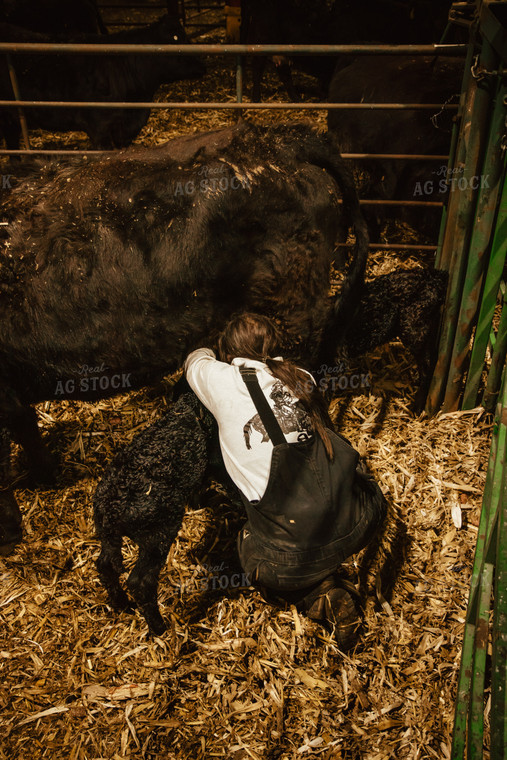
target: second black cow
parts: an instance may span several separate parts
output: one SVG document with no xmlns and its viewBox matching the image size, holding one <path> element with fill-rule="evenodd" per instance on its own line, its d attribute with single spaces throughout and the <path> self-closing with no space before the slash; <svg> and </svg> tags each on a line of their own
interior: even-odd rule
<svg viewBox="0 0 507 760">
<path fill-rule="evenodd" d="M 459 58 L 418 56 L 361 56 L 345 68 L 337 68 L 330 86 L 329 102 L 362 103 L 395 103 L 436 104 L 437 109 L 369 110 L 329 110 L 328 128 L 337 134 L 342 152 L 362 153 L 446 155 L 449 151 L 454 111 L 441 108 L 438 104 L 454 105 L 458 102 L 463 72 L 463 60 Z M 356 161 L 357 170 L 363 173 L 363 189 L 365 197 L 372 199 L 423 201 L 443 201 L 447 187 L 445 181 L 447 161 L 438 161 L 384 158 L 376 161 Z M 441 210 L 438 206 L 426 210 L 396 207 L 393 213 L 425 235 L 436 237 Z M 372 238 L 377 238 L 379 228 L 388 212 L 380 213 L 378 205 L 373 212 L 367 209 Z"/>
<path fill-rule="evenodd" d="M 78 33 L 107 34 L 107 30 L 103 22 L 96 0 L 0 0 L 0 21 L 22 27 L 38 32 L 48 34 L 73 34 Z"/>
<path fill-rule="evenodd" d="M 42 54 L 13 54 L 12 58 L 22 100 L 117 102 L 152 101 L 155 93 L 161 84 L 186 79 L 198 78 L 205 74 L 205 66 L 201 59 L 191 56 L 144 54 Z M 128 146 L 148 121 L 150 109 L 64 107 L 58 108 L 28 107 L 24 109 L 29 129 L 41 128 L 52 132 L 75 130 L 86 132 L 94 149 L 120 148 Z M 182 44 L 188 41 L 177 15 L 168 13 L 148 26 L 107 35 L 91 34 L 70 35 L 65 41 L 92 44 Z M 17 43 L 49 43 L 55 38 L 10 24 L 0 23 L 0 41 Z M 19 146 L 20 126 L 17 111 L 9 108 L 0 110 L 0 130 L 6 141 L 7 147 L 15 149 Z M 13 100 L 12 88 L 7 62 L 0 64 L 0 98 Z"/>
</svg>

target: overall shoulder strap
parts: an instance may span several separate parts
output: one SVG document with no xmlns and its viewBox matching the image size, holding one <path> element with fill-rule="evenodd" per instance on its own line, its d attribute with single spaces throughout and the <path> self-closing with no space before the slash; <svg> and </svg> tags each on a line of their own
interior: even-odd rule
<svg viewBox="0 0 507 760">
<path fill-rule="evenodd" d="M 276 418 L 259 384 L 257 377 L 255 368 L 243 367 L 239 367 L 242 378 L 246 385 L 250 395 L 268 435 L 274 446 L 286 443 L 286 439 Z"/>
</svg>

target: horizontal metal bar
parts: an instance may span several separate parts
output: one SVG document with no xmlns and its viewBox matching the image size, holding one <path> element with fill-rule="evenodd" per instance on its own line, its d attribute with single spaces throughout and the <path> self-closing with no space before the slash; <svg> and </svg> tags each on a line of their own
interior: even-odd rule
<svg viewBox="0 0 507 760">
<path fill-rule="evenodd" d="M 411 154 L 405 154 L 359 153 L 340 153 L 342 159 L 359 160 L 402 160 L 425 161 L 447 161 L 449 157 L 448 155 Z"/>
<path fill-rule="evenodd" d="M 448 159 L 448 156 L 430 155 L 400 154 L 364 154 L 342 153 L 341 158 L 345 160 L 412 160 L 421 161 L 425 160 L 432 161 L 444 161 Z M 105 150 L 80 150 L 64 149 L 60 150 L 54 149 L 38 149 L 34 148 L 29 150 L 23 149 L 0 149 L 0 155 L 10 154 L 15 155 L 33 154 L 50 155 L 70 154 L 75 155 L 90 155 L 113 154 L 118 151 L 113 150 L 109 151 Z"/>
<path fill-rule="evenodd" d="M 420 250 L 435 251 L 437 247 L 437 244 L 432 245 L 424 244 L 407 244 L 385 243 L 370 243 L 367 249 L 374 250 Z M 355 243 L 338 243 L 336 247 L 354 247 Z"/>
<path fill-rule="evenodd" d="M 398 199 L 394 200 L 384 199 L 359 199 L 359 203 L 363 205 L 390 206 L 415 207 L 431 207 L 442 208 L 444 202 L 434 201 L 426 201 L 420 200 L 414 201 L 406 199 Z M 337 203 L 342 203 L 341 198 Z"/>
<path fill-rule="evenodd" d="M 126 109 L 124 108 L 141 109 L 151 108 L 158 109 L 230 109 L 234 110 L 243 109 L 249 109 L 260 110 L 264 109 L 287 110 L 428 110 L 434 111 L 439 109 L 456 110 L 459 106 L 451 104 L 377 103 L 282 103 L 250 102 L 197 102 L 193 103 L 185 102 L 144 102 L 62 101 L 1 100 L 0 107 L 41 107 L 62 108 L 66 107 L 79 108 Z"/>
<path fill-rule="evenodd" d="M 141 21 L 139 22 L 126 22 L 108 21 L 106 25 L 109 29 L 116 27 L 127 28 L 142 28 L 147 25 Z M 188 30 L 189 28 L 196 27 L 204 29 L 208 29 L 221 28 L 223 25 L 217 22 L 212 23 L 208 23 L 196 22 L 197 23 L 185 22 L 185 29 Z"/>
<path fill-rule="evenodd" d="M 111 155 L 119 152 L 115 150 L 80 150 L 64 149 L 60 150 L 54 149 L 32 149 L 28 150 L 24 149 L 0 149 L 0 155 L 13 155 L 17 156 L 30 155 L 46 155 L 50 156 L 63 155 L 71 155 L 75 156 L 88 155 Z"/>
<path fill-rule="evenodd" d="M 99 9 L 100 11 L 112 9 L 126 9 L 149 10 L 155 9 L 158 10 L 167 10 L 167 6 L 162 4 L 156 4 L 142 5 L 139 3 L 124 3 L 116 5 L 114 4 L 106 4 L 98 3 Z"/>
<path fill-rule="evenodd" d="M 100 11 L 108 9 L 134 9 L 143 10 L 160 9 L 167 10 L 167 6 L 162 4 L 155 5 L 157 4 L 142 5 L 139 3 L 122 3 L 117 5 L 113 4 L 103 4 L 99 2 L 98 4 Z"/>
<path fill-rule="evenodd" d="M 159 4 L 122 3 L 120 4 L 99 4 L 100 11 L 131 9 L 143 11 L 159 10 L 163 10 L 167 12 L 167 5 Z M 218 3 L 214 5 L 200 7 L 197 5 L 185 6 L 185 12 L 193 10 L 197 10 L 198 11 L 197 15 L 214 11 L 220 11 L 224 9 L 224 3 Z"/>
<path fill-rule="evenodd" d="M 444 202 L 430 201 L 416 201 L 400 199 L 396 200 L 372 199 L 373 200 L 361 199 L 358 201 L 362 205 L 394 206 L 418 207 L 416 206 L 443 208 Z"/>
<path fill-rule="evenodd" d="M 170 55 L 194 55 L 200 53 L 208 55 L 306 55 L 329 55 L 344 54 L 359 55 L 363 54 L 412 55 L 465 55 L 467 48 L 465 44 L 395 45 L 287 45 L 199 44 L 172 45 L 162 44 L 52 43 L 38 43 L 0 42 L 0 52 L 33 53 L 46 53 L 55 54 L 68 53 L 97 54 L 129 54 L 134 53 L 145 54 L 164 53 Z"/>
</svg>

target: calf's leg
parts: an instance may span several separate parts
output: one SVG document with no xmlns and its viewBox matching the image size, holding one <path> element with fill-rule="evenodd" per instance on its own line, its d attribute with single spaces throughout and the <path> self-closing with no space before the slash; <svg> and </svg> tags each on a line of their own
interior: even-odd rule
<svg viewBox="0 0 507 760">
<path fill-rule="evenodd" d="M 98 574 L 102 584 L 106 590 L 110 604 L 116 611 L 132 611 L 133 609 L 129 599 L 126 593 L 120 584 L 120 576 L 124 569 L 121 551 L 122 543 L 122 539 L 121 535 L 100 535 L 100 530 L 97 531 L 101 540 L 101 551 L 96 563 Z"/>
<path fill-rule="evenodd" d="M 414 398 L 413 407 L 414 414 L 420 414 L 424 409 L 426 398 L 428 394 L 431 380 L 437 356 L 437 348 L 435 344 L 435 332 L 432 331 L 431 335 L 427 336 L 425 341 L 416 347 L 412 347 L 412 351 L 416 359 L 418 369 L 419 381 L 419 386 Z"/>
<path fill-rule="evenodd" d="M 127 581 L 127 585 L 146 620 L 151 634 L 160 635 L 165 630 L 166 626 L 159 610 L 157 597 L 158 591 L 158 581 L 161 570 L 166 560 L 174 535 L 171 531 L 170 537 L 167 533 L 164 537 L 159 533 L 155 536 L 145 536 L 139 546 L 139 553 L 137 561 Z"/>
<path fill-rule="evenodd" d="M 10 553 L 14 547 L 22 539 L 22 519 L 20 510 L 9 483 L 11 474 L 10 465 L 10 437 L 6 428 L 0 427 L 0 555 L 4 556 Z"/>
<path fill-rule="evenodd" d="M 30 474 L 34 481 L 47 483 L 54 481 L 55 467 L 55 459 L 48 451 L 43 442 L 38 425 L 36 412 L 32 407 L 19 404 L 6 420 L 13 438 L 23 449 L 27 457 Z"/>
</svg>

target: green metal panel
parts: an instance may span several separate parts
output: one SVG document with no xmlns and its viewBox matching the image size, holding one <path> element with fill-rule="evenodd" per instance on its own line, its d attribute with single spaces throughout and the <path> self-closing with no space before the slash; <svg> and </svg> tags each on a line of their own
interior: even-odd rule
<svg viewBox="0 0 507 760">
<path fill-rule="evenodd" d="M 504 477 L 502 500 L 502 510 L 499 519 L 497 559 L 495 586 L 495 602 L 493 624 L 492 680 L 491 693 L 492 697 L 491 714 L 491 760 L 504 760 L 507 756 L 507 700 L 506 696 L 507 686 L 507 470 Z M 504 460 L 507 454 L 504 450 Z"/>
<path fill-rule="evenodd" d="M 491 331 L 497 296 L 507 256 L 507 178 L 506 173 L 507 161 L 504 160 L 503 188 L 489 263 L 485 281 L 481 306 L 470 360 L 470 364 L 461 409 L 470 409 L 476 406 L 479 387 Z"/>
<path fill-rule="evenodd" d="M 507 85 L 500 83 L 496 95 L 489 133 L 487 139 L 487 148 L 480 176 L 476 176 L 476 184 L 480 184 L 473 230 L 468 253 L 468 260 L 458 321 L 443 405 L 444 411 L 453 411 L 457 410 L 462 388 L 462 379 L 465 371 L 470 348 L 470 341 L 479 305 L 479 300 L 484 272 L 486 266 L 500 191 L 504 164 L 501 140 L 504 133 L 507 110 L 504 99 L 507 94 Z"/>
<path fill-rule="evenodd" d="M 440 405 L 446 383 L 455 335 L 470 242 L 478 190 L 474 188 L 473 178 L 480 175 L 485 147 L 491 100 L 490 86 L 482 79 L 471 89 L 473 96 L 468 99 L 467 107 L 462 121 L 457 151 L 458 162 L 465 145 L 466 155 L 462 176 L 466 183 L 466 189 L 460 190 L 457 184 L 451 191 L 441 258 L 445 269 L 449 260 L 450 283 L 445 310 L 437 362 L 427 401 L 427 411 L 432 415 Z M 488 70 L 493 69 L 497 61 L 496 54 L 488 43 L 484 41 L 479 64 Z"/>
<path fill-rule="evenodd" d="M 492 572 L 495 565 L 495 610 L 498 600 L 498 577 L 497 546 L 500 540 L 499 521 L 504 520 L 507 501 L 505 494 L 507 475 L 505 465 L 507 438 L 507 369 L 503 371 L 502 404 L 498 404 L 493 431 L 491 448 L 477 540 L 466 618 L 456 704 L 451 756 L 452 760 L 482 757 L 484 693 L 484 677 L 488 640 L 488 622 L 490 609 Z M 502 709 L 502 694 L 505 699 L 505 681 L 502 688 L 501 679 L 505 672 L 505 662 L 502 658 L 506 650 L 501 648 L 505 642 L 507 634 L 507 618 L 502 617 L 495 611 L 495 620 L 498 616 L 498 629 L 501 633 L 497 636 L 500 646 L 497 657 L 498 665 L 498 710 Z M 505 730 L 505 704 L 502 723 L 498 717 L 497 733 Z M 491 760 L 504 760 L 502 753 L 495 756 L 491 753 Z M 507 585 L 505 573 L 501 582 Z"/>
<path fill-rule="evenodd" d="M 484 690 L 486 659 L 489 636 L 489 621 L 494 568 L 492 563 L 487 562 L 483 565 L 480 582 L 477 616 L 474 628 L 474 642 L 473 663 L 471 685 L 471 696 L 469 708 L 468 733 L 468 756 L 473 760 L 480 760 L 483 756 L 484 710 Z"/>
<path fill-rule="evenodd" d="M 459 124 L 465 110 L 467 94 L 470 90 L 471 69 L 474 51 L 474 45 L 477 32 L 477 25 L 473 25 L 470 29 L 470 35 L 466 59 L 464 65 L 464 70 L 461 89 L 460 102 L 457 115 L 453 124 L 446 177 L 449 178 L 452 176 L 451 170 L 457 165 L 458 145 L 458 138 L 460 133 Z M 449 195 L 442 214 L 435 260 L 435 268 L 448 270 L 448 263 L 444 262 L 442 258 L 442 250 L 446 227 Z"/>
<path fill-rule="evenodd" d="M 458 685 L 454 721 L 451 755 L 451 760 L 462 760 L 465 756 L 465 750 L 467 738 L 467 718 L 470 699 L 475 631 L 475 624 L 466 622 L 465 626 L 462 650 L 461 666 Z"/>
<path fill-rule="evenodd" d="M 504 368 L 501 401 L 498 405 L 497 415 L 499 428 L 504 431 L 504 440 L 499 459 L 503 465 L 503 478 L 497 494 L 492 495 L 498 500 L 499 508 L 496 553 L 496 559 L 492 645 L 491 710 L 491 760 L 504 760 L 507 756 L 507 699 L 506 695 L 507 685 L 507 463 L 507 444 L 505 438 L 505 431 L 507 427 L 507 370 Z"/>
<path fill-rule="evenodd" d="M 504 292 L 501 317 L 498 329 L 491 366 L 488 375 L 487 383 L 483 398 L 483 405 L 489 412 L 493 408 L 500 384 L 502 368 L 505 362 L 507 351 L 507 299 Z"/>
</svg>

